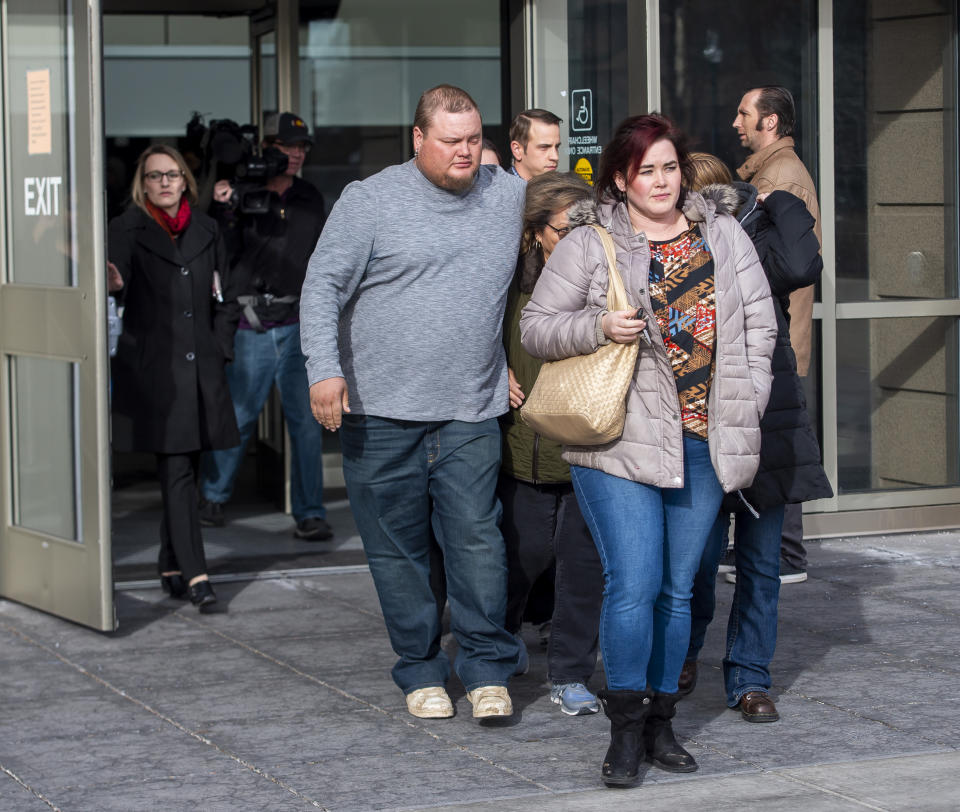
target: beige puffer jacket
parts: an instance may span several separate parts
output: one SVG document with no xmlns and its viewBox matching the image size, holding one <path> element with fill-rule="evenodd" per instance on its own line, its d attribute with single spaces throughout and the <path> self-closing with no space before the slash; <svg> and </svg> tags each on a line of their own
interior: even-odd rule
<svg viewBox="0 0 960 812">
<path fill-rule="evenodd" d="M 778 331 L 767 281 L 750 239 L 732 216 L 716 214 L 714 203 L 688 191 L 683 213 L 690 222 L 698 222 L 714 259 L 717 327 L 713 377 L 708 402 L 708 439 L 712 464 L 725 493 L 749 486 L 758 468 L 760 441 L 759 421 L 768 401 L 771 383 L 771 359 Z M 683 446 L 679 404 L 674 376 L 659 331 L 653 328 L 654 347 L 641 340 L 634 382 L 627 397 L 623 436 L 610 444 L 588 447 L 566 446 L 562 457 L 570 464 L 598 469 L 620 477 L 660 487 L 683 487 Z M 548 361 L 595 352 L 601 343 L 608 343 L 599 326 L 605 307 L 608 272 L 602 244 L 594 229 L 581 226 L 560 242 L 546 265 L 520 320 L 522 345 L 531 355 Z M 619 269 L 631 304 L 639 300 L 647 312 L 653 312 L 648 287 L 650 255 L 645 234 L 634 234 L 624 203 L 607 202 L 600 206 L 600 221 L 613 236 Z"/>
</svg>

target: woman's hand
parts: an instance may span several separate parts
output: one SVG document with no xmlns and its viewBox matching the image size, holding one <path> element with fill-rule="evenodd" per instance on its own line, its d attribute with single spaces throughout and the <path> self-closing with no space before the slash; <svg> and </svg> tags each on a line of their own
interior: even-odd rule
<svg viewBox="0 0 960 812">
<path fill-rule="evenodd" d="M 113 293 L 121 290 L 124 286 L 124 282 L 122 276 L 117 267 L 114 263 L 107 261 L 107 269 L 108 273 L 107 277 L 108 293 Z"/>
<path fill-rule="evenodd" d="M 606 313 L 602 318 L 601 324 L 604 334 L 613 342 L 624 344 L 633 342 L 646 326 L 646 321 L 633 318 L 637 313 L 635 309 L 624 310 Z"/>
<path fill-rule="evenodd" d="M 520 408 L 525 398 L 525 395 L 512 369 L 508 367 L 509 395 L 509 400 L 511 408 Z"/>
</svg>

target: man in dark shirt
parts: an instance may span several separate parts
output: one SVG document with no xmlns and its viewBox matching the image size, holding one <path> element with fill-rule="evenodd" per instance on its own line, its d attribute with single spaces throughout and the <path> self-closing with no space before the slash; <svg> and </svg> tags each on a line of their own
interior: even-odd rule
<svg viewBox="0 0 960 812">
<path fill-rule="evenodd" d="M 288 157 L 286 171 L 265 181 L 269 196 L 269 211 L 249 215 L 238 210 L 238 191 L 226 180 L 215 185 L 212 212 L 219 220 L 232 258 L 232 272 L 243 309 L 235 339 L 235 359 L 226 371 L 242 441 L 239 447 L 206 455 L 203 463 L 201 521 L 208 526 L 223 526 L 223 503 L 228 501 L 248 442 L 273 383 L 277 385 L 291 438 L 291 498 L 296 537 L 307 540 L 323 540 L 333 537 L 322 502 L 322 430 L 311 414 L 304 356 L 300 349 L 299 300 L 308 262 L 322 230 L 325 218 L 323 199 L 317 188 L 297 176 L 313 143 L 306 124 L 291 112 L 268 117 L 264 127 L 264 148 L 274 147 Z"/>
</svg>

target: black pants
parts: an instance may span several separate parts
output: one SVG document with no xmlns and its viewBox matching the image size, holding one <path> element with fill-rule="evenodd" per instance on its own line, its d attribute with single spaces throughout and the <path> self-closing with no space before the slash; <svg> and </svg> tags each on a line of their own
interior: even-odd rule
<svg viewBox="0 0 960 812">
<path fill-rule="evenodd" d="M 182 571 L 185 581 L 207 572 L 198 511 L 197 479 L 200 451 L 183 454 L 156 454 L 158 475 L 162 494 L 163 512 L 160 529 L 159 572 Z"/>
<path fill-rule="evenodd" d="M 530 590 L 536 579 L 556 561 L 555 601 L 548 655 L 549 677 L 553 683 L 587 682 L 595 670 L 603 586 L 603 572 L 600 558 L 581 513 L 571 484 L 533 485 L 502 474 L 498 484 L 498 493 L 503 506 L 502 532 L 507 550 L 508 586 L 506 628 L 514 634 L 519 631 Z"/>
<path fill-rule="evenodd" d="M 781 557 L 794 567 L 805 571 L 807 567 L 807 557 L 803 539 L 802 504 L 785 504 L 785 508 L 781 542 Z"/>
</svg>

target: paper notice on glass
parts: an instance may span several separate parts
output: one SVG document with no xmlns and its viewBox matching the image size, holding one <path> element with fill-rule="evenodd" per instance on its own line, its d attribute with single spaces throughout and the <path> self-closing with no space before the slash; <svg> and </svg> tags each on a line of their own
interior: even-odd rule
<svg viewBox="0 0 960 812">
<path fill-rule="evenodd" d="M 52 127 L 51 104 L 50 69 L 26 70 L 28 118 L 28 155 L 52 154 Z"/>
</svg>

